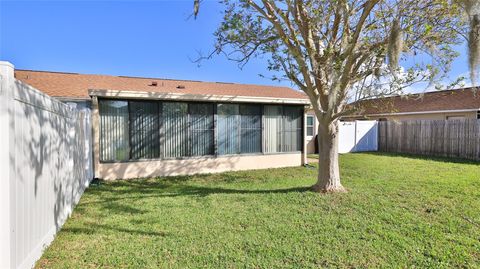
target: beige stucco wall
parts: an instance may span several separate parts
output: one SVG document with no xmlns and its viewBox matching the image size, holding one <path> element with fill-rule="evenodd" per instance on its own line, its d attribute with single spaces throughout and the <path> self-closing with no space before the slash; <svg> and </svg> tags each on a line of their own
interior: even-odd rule
<svg viewBox="0 0 480 269">
<path fill-rule="evenodd" d="M 274 168 L 299 166 L 302 165 L 302 153 L 294 153 L 292 154 L 256 155 L 244 156 L 240 155 L 221 157 L 204 157 L 183 159 L 163 160 L 146 161 L 115 163 L 98 163 L 97 177 L 108 180 L 135 178 L 163 176 L 188 175 L 195 174 L 215 173 L 229 171 Z"/>
<path fill-rule="evenodd" d="M 293 153 L 266 154 L 250 155 L 236 155 L 216 157 L 211 156 L 179 159 L 152 160 L 109 163 L 101 163 L 99 159 L 99 123 L 98 100 L 95 96 L 92 99 L 92 121 L 94 136 L 94 161 L 95 177 L 102 179 L 109 180 L 135 178 L 163 176 L 188 175 L 194 174 L 215 173 L 229 171 L 275 168 L 299 166 L 307 162 L 305 155 L 299 152 Z"/>
</svg>

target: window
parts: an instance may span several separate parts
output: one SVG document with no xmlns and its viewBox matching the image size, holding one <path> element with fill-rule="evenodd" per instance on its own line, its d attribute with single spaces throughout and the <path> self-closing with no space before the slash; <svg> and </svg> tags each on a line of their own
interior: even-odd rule
<svg viewBox="0 0 480 269">
<path fill-rule="evenodd" d="M 130 118 L 130 137 L 131 159 L 151 159 L 160 157 L 159 122 L 159 103 L 155 102 L 148 102 L 133 101 L 129 102 Z"/>
<path fill-rule="evenodd" d="M 285 152 L 300 151 L 302 144 L 302 117 L 303 109 L 299 108 L 300 107 L 285 106 L 284 109 L 283 139 L 282 151 Z"/>
<path fill-rule="evenodd" d="M 190 125 L 191 135 L 190 133 L 191 141 L 191 156 L 195 156 L 212 155 L 214 154 L 214 104 L 193 104 L 193 103 L 189 105 L 190 113 Z"/>
<path fill-rule="evenodd" d="M 314 125 L 315 119 L 313 115 L 307 115 L 306 120 L 306 128 L 307 136 L 313 136 L 314 134 Z"/>
<path fill-rule="evenodd" d="M 259 105 L 240 105 L 240 117 L 241 139 L 240 137 L 241 144 L 240 148 L 242 153 L 255 153 L 262 152 L 262 110 L 261 112 L 262 107 Z"/>
<path fill-rule="evenodd" d="M 218 104 L 217 111 L 217 154 L 222 155 L 244 153 L 255 153 L 262 152 L 262 106 L 258 105 L 248 105 L 244 104 L 240 105 L 234 104 Z"/>
<path fill-rule="evenodd" d="M 283 115 L 283 111 L 282 106 L 265 105 L 264 108 L 264 133 L 263 131 L 264 137 L 264 151 L 268 153 L 282 152 L 282 137 Z"/>
<path fill-rule="evenodd" d="M 127 101 L 105 100 L 99 100 L 100 126 L 100 161 L 123 161 L 129 159 L 129 118 L 128 103 Z"/>
<path fill-rule="evenodd" d="M 303 137 L 302 130 L 302 123 L 303 107 L 286 106 L 271 106 L 269 105 L 264 107 L 264 138 L 265 152 L 269 153 L 280 152 L 288 152 L 299 151 L 301 150 Z"/>
<path fill-rule="evenodd" d="M 162 108 L 162 115 L 163 123 L 162 130 L 163 138 L 162 136 L 163 144 L 163 157 L 167 158 L 171 158 L 188 156 L 189 143 L 188 126 L 188 103 L 172 102 L 164 102 Z"/>
<path fill-rule="evenodd" d="M 217 152 L 219 155 L 234 154 L 239 153 L 240 128 L 239 123 L 239 105 L 233 104 L 218 104 L 217 109 Z"/>
<path fill-rule="evenodd" d="M 145 159 L 174 158 L 191 156 L 220 155 L 247 153 L 262 153 L 289 152 L 301 150 L 303 135 L 302 129 L 303 121 L 303 108 L 299 106 L 199 103 L 146 101 L 135 100 L 129 101 L 100 99 L 99 103 L 100 125 L 100 161 L 107 162 Z M 307 118 L 307 126 L 313 129 L 314 117 Z"/>
</svg>

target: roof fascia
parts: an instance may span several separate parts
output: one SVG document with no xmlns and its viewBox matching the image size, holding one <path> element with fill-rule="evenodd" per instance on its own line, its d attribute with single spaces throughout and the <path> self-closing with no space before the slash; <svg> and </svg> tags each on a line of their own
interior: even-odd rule
<svg viewBox="0 0 480 269">
<path fill-rule="evenodd" d="M 205 101 L 228 102 L 255 103 L 264 103 L 287 104 L 297 104 L 306 105 L 310 104 L 309 99 L 291 98 L 261 97 L 247 96 L 212 95 L 191 94 L 171 93 L 146 92 L 136 91 L 101 90 L 94 89 L 89 90 L 89 95 L 92 96 L 123 99 L 127 98 L 130 99 L 143 99 L 166 100 L 193 101 Z"/>
<path fill-rule="evenodd" d="M 429 114 L 448 113 L 457 113 L 468 112 L 472 112 L 480 110 L 480 108 L 474 108 L 472 109 L 467 109 L 449 110 L 445 110 L 425 111 L 411 112 L 385 113 L 372 114 L 358 115 L 361 116 L 384 116 L 403 115 L 410 115 L 425 114 Z"/>
</svg>

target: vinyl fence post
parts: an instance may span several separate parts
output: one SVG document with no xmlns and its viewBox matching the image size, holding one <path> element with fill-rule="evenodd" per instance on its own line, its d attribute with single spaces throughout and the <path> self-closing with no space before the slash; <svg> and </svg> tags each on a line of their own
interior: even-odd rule
<svg viewBox="0 0 480 269">
<path fill-rule="evenodd" d="M 14 165 L 15 161 L 14 146 L 14 112 L 13 110 L 14 98 L 13 94 L 15 85 L 14 82 L 14 67 L 10 62 L 0 61 L 0 130 L 2 130 L 0 133 L 0 170 L 2 174 L 0 178 L 1 183 L 0 192 L 0 268 L 15 268 L 15 257 L 14 224 L 15 218 L 14 203 L 15 199 L 14 192 L 14 184 L 15 174 Z"/>
</svg>

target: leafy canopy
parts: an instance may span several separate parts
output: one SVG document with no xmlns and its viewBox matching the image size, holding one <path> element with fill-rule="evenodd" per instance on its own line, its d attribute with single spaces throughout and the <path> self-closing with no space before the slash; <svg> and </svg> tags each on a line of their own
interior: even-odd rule
<svg viewBox="0 0 480 269">
<path fill-rule="evenodd" d="M 216 44 L 215 49 L 208 57 L 218 54 L 224 54 L 228 59 L 238 62 L 241 67 L 253 57 L 267 56 L 269 70 L 276 75 L 271 78 L 277 80 L 288 79 L 307 94 L 319 119 L 331 121 L 351 111 L 345 110 L 347 101 L 363 99 L 397 92 L 414 83 L 424 81 L 436 84 L 448 74 L 452 60 L 459 54 L 452 48 L 462 43 L 462 38 L 467 36 L 468 27 L 463 6 L 454 0 L 285 0 L 278 1 L 266 0 L 258 1 L 248 0 L 224 0 L 225 9 L 223 20 L 215 33 Z"/>
</svg>

